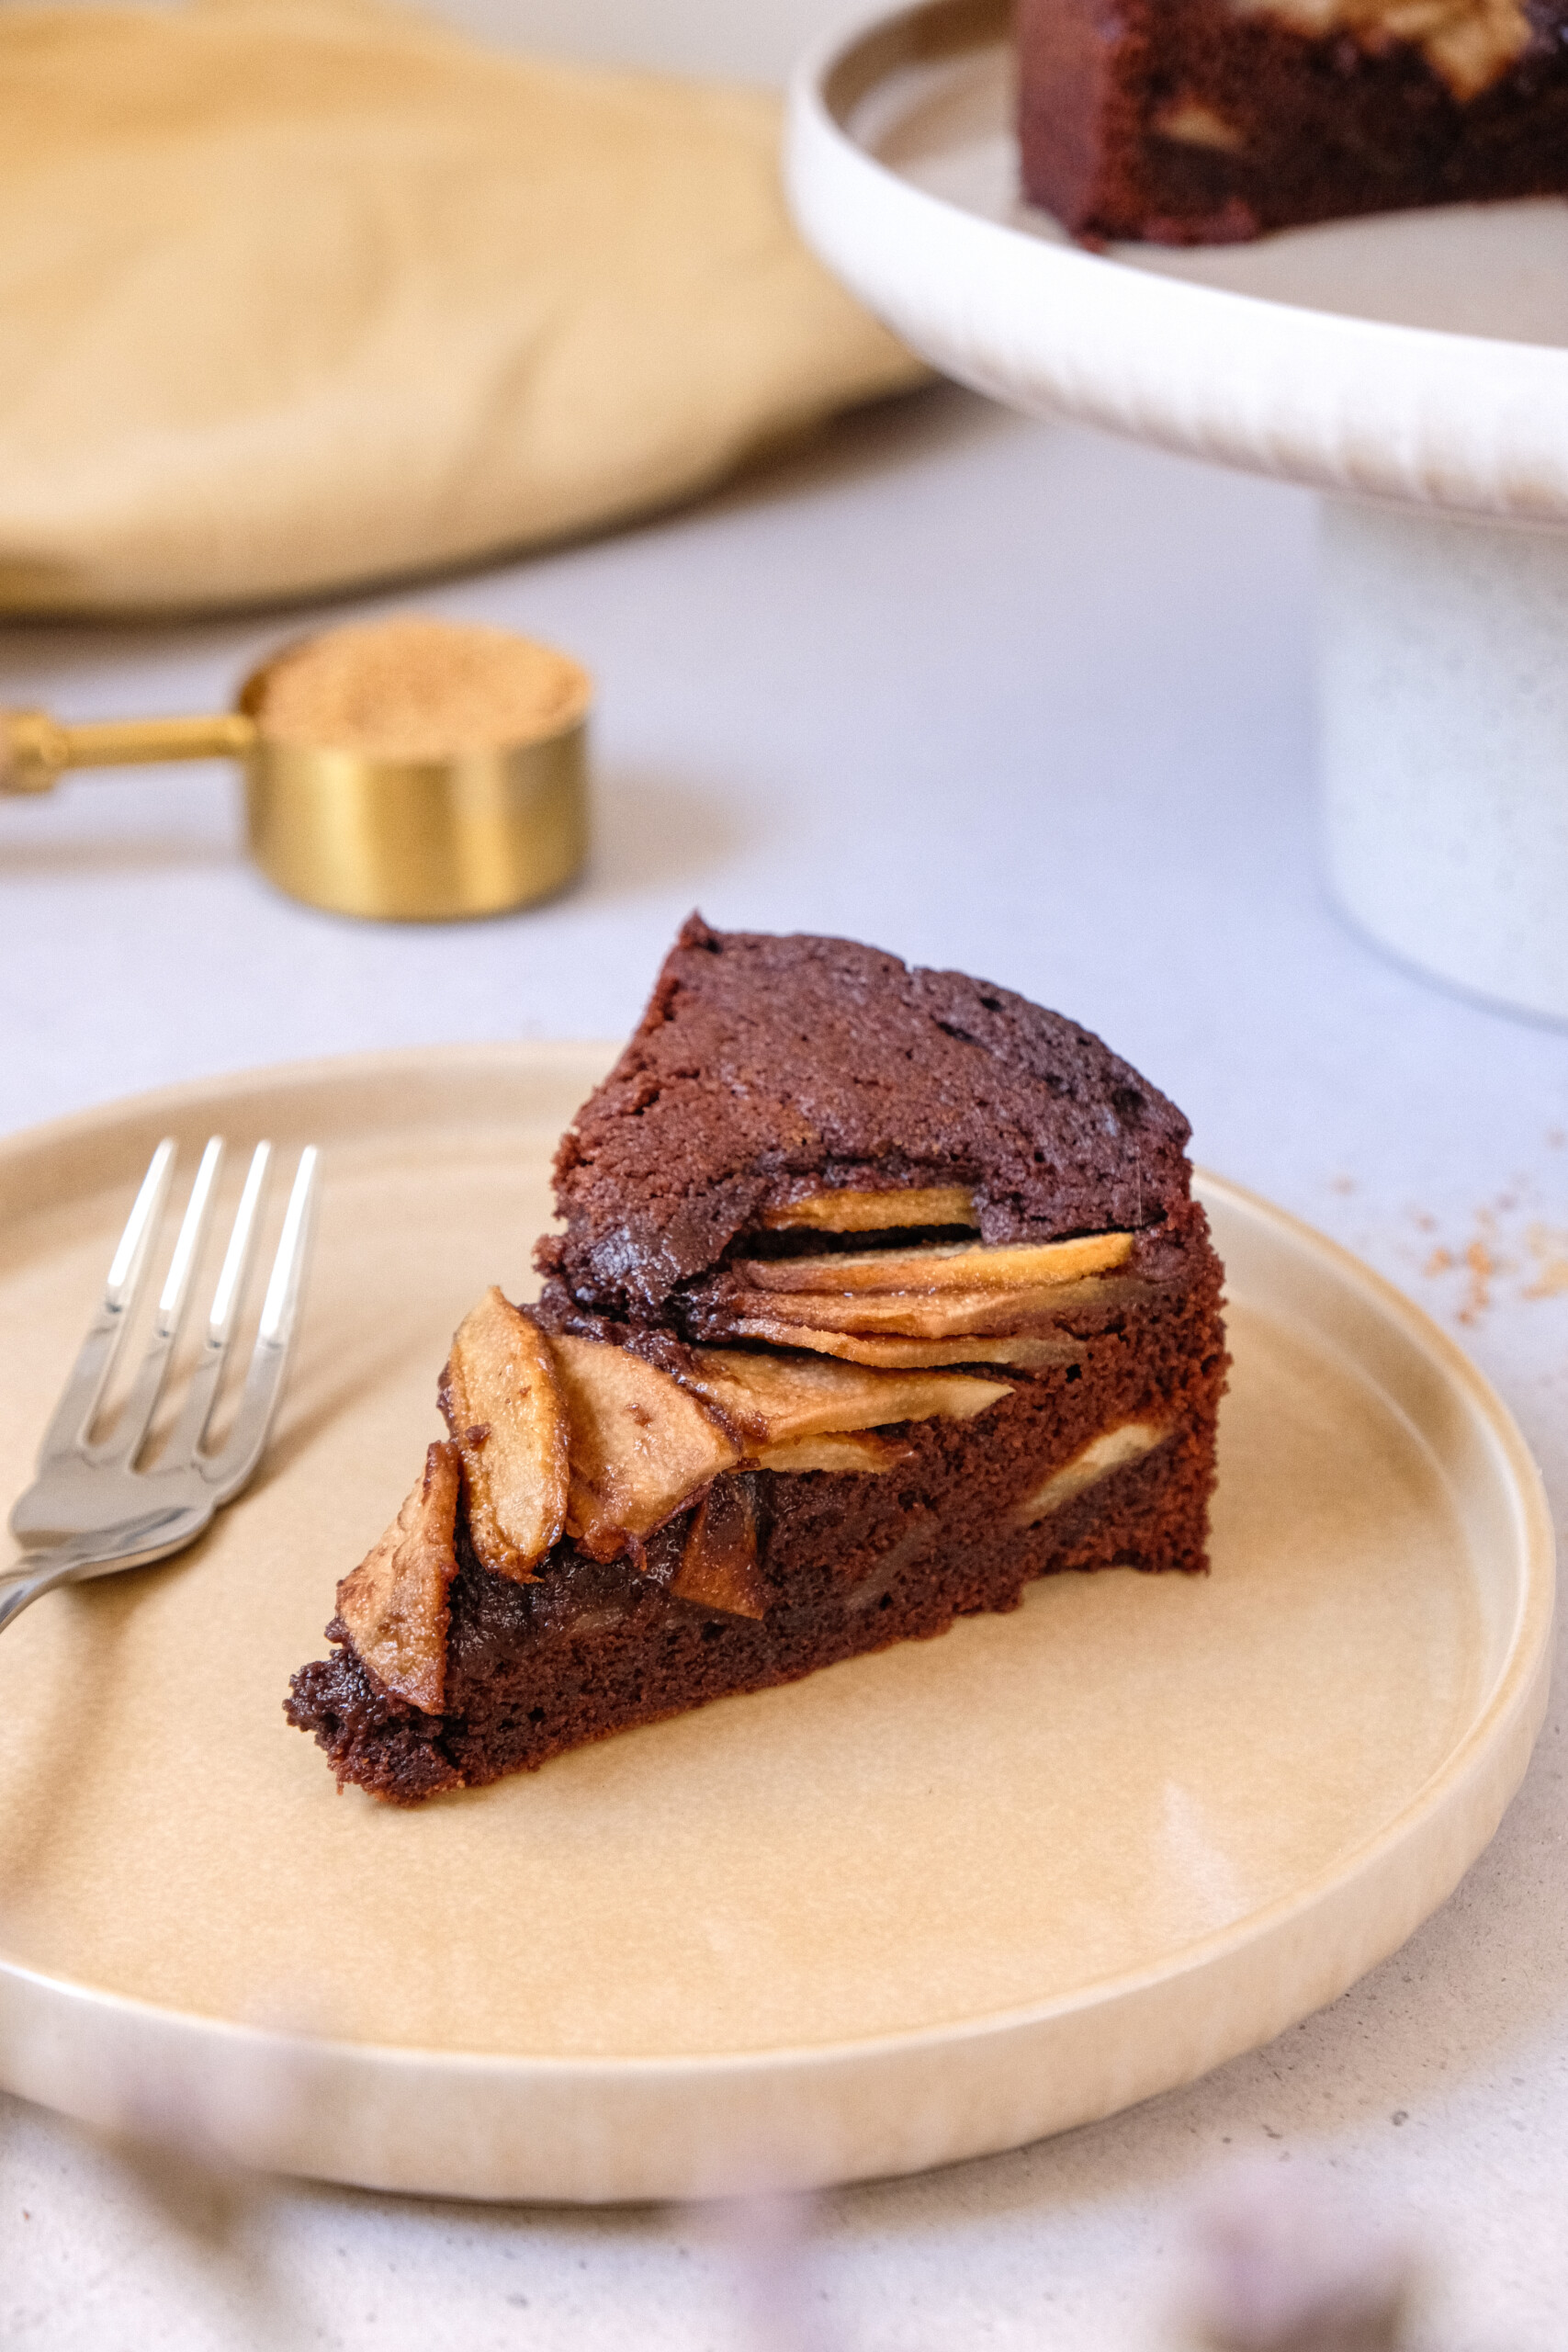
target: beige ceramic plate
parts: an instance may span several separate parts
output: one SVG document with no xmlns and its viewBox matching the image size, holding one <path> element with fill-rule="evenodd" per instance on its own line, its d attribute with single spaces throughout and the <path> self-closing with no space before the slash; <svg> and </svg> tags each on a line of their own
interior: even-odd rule
<svg viewBox="0 0 1568 2352">
<path fill-rule="evenodd" d="M 280 1715 L 289 1669 L 318 1652 L 335 1580 L 382 1528 L 434 1430 L 433 1389 L 451 1328 L 487 1281 L 525 1288 L 555 1139 L 604 1061 L 592 1048 L 512 1046 L 368 1058 L 236 1079 L 98 1112 L 0 1145 L 0 1495 L 21 1487 L 139 1172 L 160 1132 L 325 1146 L 326 1193 L 302 1349 L 268 1464 L 205 1543 L 175 1562 L 39 1602 L 0 1642 L 0 2080 L 96 2121 L 183 2123 L 266 2165 L 382 2187 L 475 2196 L 606 2199 L 892 2174 L 1014 2144 L 1145 2098 L 1259 2042 L 1341 1991 L 1438 1905 L 1491 1835 L 1522 1772 L 1543 1703 L 1552 1594 L 1551 1535 L 1534 1467 L 1499 1401 L 1446 1338 L 1362 1267 L 1269 1207 L 1213 1182 L 1205 1190 L 1230 1272 L 1235 1352 L 1212 1578 L 1066 1577 L 1033 1589 L 1022 1611 L 601 1745 L 496 1788 L 400 1814 L 334 1790 L 322 1758 Z"/>
</svg>

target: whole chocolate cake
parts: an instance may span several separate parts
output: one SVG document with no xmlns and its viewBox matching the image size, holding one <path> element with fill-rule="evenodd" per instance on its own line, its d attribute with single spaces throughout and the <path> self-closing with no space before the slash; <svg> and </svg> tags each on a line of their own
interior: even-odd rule
<svg viewBox="0 0 1568 2352">
<path fill-rule="evenodd" d="M 638 1032 L 559 1147 L 556 1198 L 565 1230 L 540 1242 L 541 1299 L 520 1308 L 491 1290 L 457 1331 L 439 1394 L 448 1430 L 390 1529 L 339 1589 L 332 1655 L 295 1675 L 288 1714 L 324 1747 L 340 1778 L 400 1804 L 487 1781 L 604 1735 L 949 1626 L 958 1613 L 1015 1607 L 1028 1580 L 1062 1568 L 1202 1569 L 1224 1356 L 1220 1266 L 1190 1186 L 1186 1122 L 1166 1099 L 1087 1031 L 1001 989 L 839 940 L 717 933 L 693 917 L 667 960 Z"/>
<path fill-rule="evenodd" d="M 1019 0 L 1017 21 L 1022 176 L 1026 195 L 1081 237 L 1180 243 L 1236 242 L 1275 228 L 1393 209 L 1568 192 L 1568 0 Z"/>
</svg>

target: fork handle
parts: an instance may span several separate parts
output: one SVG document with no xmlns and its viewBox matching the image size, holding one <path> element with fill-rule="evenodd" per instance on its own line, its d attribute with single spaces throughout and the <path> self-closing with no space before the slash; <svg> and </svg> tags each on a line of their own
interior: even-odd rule
<svg viewBox="0 0 1568 2352">
<path fill-rule="evenodd" d="M 37 794 L 51 790 L 63 771 L 76 767 L 132 765 L 146 763 L 243 756 L 255 741 L 255 723 L 243 713 L 64 725 L 42 710 L 0 709 L 0 795 Z"/>
<path fill-rule="evenodd" d="M 54 1556 L 47 1566 L 0 1587 L 0 1633 L 34 1600 L 49 1591 L 73 1580 L 81 1573 L 81 1562 L 73 1556 Z"/>
</svg>

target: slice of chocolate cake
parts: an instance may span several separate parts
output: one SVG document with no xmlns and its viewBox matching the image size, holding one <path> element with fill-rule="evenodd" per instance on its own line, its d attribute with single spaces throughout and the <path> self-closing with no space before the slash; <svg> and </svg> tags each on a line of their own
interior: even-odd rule
<svg viewBox="0 0 1568 2352">
<path fill-rule="evenodd" d="M 556 1199 L 565 1230 L 539 1244 L 542 1298 L 520 1308 L 491 1290 L 457 1331 L 440 1392 L 448 1430 L 390 1529 L 339 1589 L 332 1655 L 296 1675 L 288 1714 L 324 1747 L 339 1777 L 400 1804 L 532 1767 L 581 1742 L 949 1627 L 956 1614 L 1015 1607 L 1028 1580 L 1064 1568 L 1201 1569 L 1224 1362 L 1220 1267 L 1190 1187 L 1186 1123 L 1170 1103 L 1088 1032 L 1000 989 L 838 940 L 716 933 L 694 917 L 666 963 L 639 1030 L 558 1149 Z"/>
<path fill-rule="evenodd" d="M 1280 227 L 1412 207 L 1568 192 L 1568 0 L 1020 0 L 1017 21 L 1022 176 L 1025 194 L 1081 237 L 1180 243 L 1229 243 Z"/>
</svg>

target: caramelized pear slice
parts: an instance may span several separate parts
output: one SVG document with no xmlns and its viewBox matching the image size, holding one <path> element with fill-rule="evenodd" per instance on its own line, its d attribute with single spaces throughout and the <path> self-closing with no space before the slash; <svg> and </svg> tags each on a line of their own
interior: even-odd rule
<svg viewBox="0 0 1568 2352">
<path fill-rule="evenodd" d="M 756 1457 L 758 1467 L 790 1474 L 818 1472 L 881 1475 L 907 1458 L 910 1449 L 890 1439 L 868 1432 L 807 1436 L 765 1448 Z"/>
<path fill-rule="evenodd" d="M 460 1449 L 448 1442 L 429 1445 L 423 1477 L 406 1498 L 393 1523 L 359 1566 L 337 1586 L 337 1613 L 361 1660 L 391 1692 L 429 1714 L 440 1714 L 444 1705 L 449 1613 L 448 1587 L 457 1571 L 454 1529 L 461 1481 Z"/>
<path fill-rule="evenodd" d="M 649 1534 L 721 1472 L 736 1465 L 740 1451 L 699 1400 L 664 1372 L 611 1343 L 567 1336 L 554 1339 L 552 1347 L 570 1427 L 570 1488 L 566 1521 L 568 1532 L 595 1558 L 611 1559 Z"/>
<path fill-rule="evenodd" d="M 877 1250 L 788 1259 L 744 1261 L 736 1269 L 750 1286 L 771 1292 L 838 1295 L 863 1292 L 987 1291 L 1053 1285 L 1109 1270 L 1126 1261 L 1135 1238 L 1129 1231 L 1087 1235 L 1053 1242 L 1001 1245 L 942 1244 L 910 1250 Z"/>
<path fill-rule="evenodd" d="M 774 1448 L 808 1436 L 839 1434 L 931 1418 L 968 1419 L 1011 1393 L 1005 1384 L 942 1371 L 874 1369 L 824 1358 L 780 1357 L 737 1350 L 697 1348 L 681 1376 L 735 1431 L 750 1459 L 761 1448 Z"/>
<path fill-rule="evenodd" d="M 744 1474 L 717 1477 L 694 1513 L 677 1574 L 669 1589 L 672 1596 L 721 1613 L 759 1621 L 765 1614 L 765 1597 L 759 1566 L 754 1486 L 750 1476 Z"/>
<path fill-rule="evenodd" d="M 928 1340 L 824 1330 L 766 1317 L 746 1317 L 736 1325 L 736 1336 L 783 1347 L 798 1348 L 868 1366 L 890 1369 L 934 1368 L 989 1362 L 1037 1369 L 1082 1360 L 1084 1343 L 1066 1334 L 1015 1334 Z"/>
<path fill-rule="evenodd" d="M 517 1581 L 528 1581 L 562 1532 L 568 1500 L 567 1419 L 548 1344 L 535 1324 L 492 1286 L 458 1329 L 441 1385 L 440 1402 L 450 1433 L 461 1450 L 468 1484 L 468 1519 L 474 1550 L 485 1567 Z"/>
<path fill-rule="evenodd" d="M 1014 1531 L 1029 1527 L 1115 1470 L 1136 1461 L 1157 1446 L 1168 1433 L 1168 1429 L 1154 1422 L 1136 1420 L 1119 1425 L 1094 1439 L 1066 1464 L 1059 1467 L 1015 1504 L 1008 1516 L 1008 1523 Z"/>
<path fill-rule="evenodd" d="M 932 1340 L 964 1336 L 1008 1335 L 1043 1327 L 1051 1330 L 1058 1315 L 1087 1309 L 1129 1294 L 1127 1277 L 1090 1277 L 1069 1285 L 993 1291 L 869 1293 L 832 1297 L 809 1294 L 734 1293 L 725 1305 L 739 1320 L 761 1319 L 810 1330 L 846 1331 L 867 1337 L 885 1335 Z"/>
<path fill-rule="evenodd" d="M 976 1223 L 972 1191 L 963 1185 L 872 1191 L 850 1189 L 825 1191 L 762 1214 L 761 1226 L 771 1229 L 814 1229 L 840 1233 L 887 1230 L 910 1227 L 973 1226 Z"/>
</svg>

